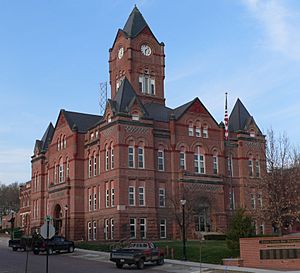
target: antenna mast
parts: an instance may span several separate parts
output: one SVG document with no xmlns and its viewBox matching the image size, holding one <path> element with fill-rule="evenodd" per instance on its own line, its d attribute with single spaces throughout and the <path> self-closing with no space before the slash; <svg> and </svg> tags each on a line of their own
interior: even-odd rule
<svg viewBox="0 0 300 273">
<path fill-rule="evenodd" d="M 103 115 L 105 110 L 107 99 L 107 81 L 105 82 L 100 82 L 100 91 L 99 89 L 100 93 L 99 101 L 100 111 L 100 115 Z"/>
</svg>

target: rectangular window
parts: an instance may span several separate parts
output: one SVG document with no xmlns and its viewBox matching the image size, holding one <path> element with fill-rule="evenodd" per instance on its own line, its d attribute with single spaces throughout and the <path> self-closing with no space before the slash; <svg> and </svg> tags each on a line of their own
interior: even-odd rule
<svg viewBox="0 0 300 273">
<path fill-rule="evenodd" d="M 196 128 L 195 131 L 195 136 L 197 137 L 201 137 L 201 128 Z"/>
<path fill-rule="evenodd" d="M 165 189 L 163 188 L 159 188 L 159 207 L 165 207 Z"/>
<path fill-rule="evenodd" d="M 260 234 L 264 234 L 264 224 L 262 224 L 259 226 L 259 230 Z"/>
<path fill-rule="evenodd" d="M 97 208 L 97 189 L 95 186 L 93 190 L 94 194 L 93 192 L 94 196 L 94 208 L 92 209 L 96 210 Z"/>
<path fill-rule="evenodd" d="M 139 76 L 139 88 L 140 92 L 143 92 L 143 76 Z"/>
<path fill-rule="evenodd" d="M 59 166 L 59 183 L 62 183 L 63 181 L 63 164 L 62 162 Z"/>
<path fill-rule="evenodd" d="M 218 174 L 218 156 L 213 156 L 213 172 L 214 174 Z"/>
<path fill-rule="evenodd" d="M 204 174 L 205 172 L 205 168 L 204 155 L 197 153 L 199 154 L 194 154 L 194 160 L 195 172 L 197 173 Z"/>
<path fill-rule="evenodd" d="M 93 159 L 89 158 L 88 163 L 88 177 L 90 178 L 92 175 L 92 160 Z"/>
<path fill-rule="evenodd" d="M 140 168 L 144 168 L 144 148 L 142 147 L 138 147 L 138 167 Z"/>
<path fill-rule="evenodd" d="M 104 222 L 104 239 L 107 240 L 108 240 L 109 236 L 108 237 L 109 225 L 109 219 L 105 219 Z"/>
<path fill-rule="evenodd" d="M 97 158 L 95 154 L 94 159 L 94 176 L 98 175 L 97 174 Z"/>
<path fill-rule="evenodd" d="M 179 157 L 179 161 L 180 169 L 181 169 L 185 170 L 186 169 L 185 162 L 185 152 L 180 152 Z"/>
<path fill-rule="evenodd" d="M 256 177 L 260 177 L 260 164 L 259 160 L 256 160 Z"/>
<path fill-rule="evenodd" d="M 249 172 L 249 176 L 252 177 L 253 175 L 253 160 L 251 159 L 250 158 L 248 162 Z"/>
<path fill-rule="evenodd" d="M 234 189 L 231 189 L 229 192 L 229 204 L 230 210 L 234 210 L 235 208 L 235 202 Z"/>
<path fill-rule="evenodd" d="M 106 207 L 109 207 L 109 189 L 106 189 Z"/>
<path fill-rule="evenodd" d="M 111 169 L 114 169 L 114 150 L 115 149 L 111 148 Z"/>
<path fill-rule="evenodd" d="M 106 172 L 109 168 L 109 151 L 110 150 L 106 149 L 105 154 L 105 166 Z"/>
<path fill-rule="evenodd" d="M 155 95 L 155 80 L 153 79 L 151 79 L 150 84 L 150 93 L 151 95 Z"/>
<path fill-rule="evenodd" d="M 256 203 L 255 194 L 253 193 L 250 194 L 251 200 L 251 208 L 254 209 L 256 208 Z"/>
<path fill-rule="evenodd" d="M 146 239 L 147 225 L 146 218 L 140 218 L 140 233 L 141 239 Z"/>
<path fill-rule="evenodd" d="M 138 188 L 139 192 L 139 206 L 144 206 L 145 204 L 145 194 L 144 187 L 140 187 Z"/>
<path fill-rule="evenodd" d="M 129 206 L 134 206 L 135 204 L 135 188 L 131 186 L 129 188 Z"/>
<path fill-rule="evenodd" d="M 232 178 L 233 174 L 233 165 L 232 156 L 229 156 L 227 159 L 227 166 L 228 176 L 231 176 Z"/>
<path fill-rule="evenodd" d="M 194 134 L 194 130 L 193 126 L 189 126 L 188 129 L 188 136 L 193 136 Z"/>
<path fill-rule="evenodd" d="M 111 233 L 111 239 L 114 239 L 114 219 L 110 219 L 110 223 Z"/>
<path fill-rule="evenodd" d="M 115 205 L 115 190 L 113 187 L 111 190 L 111 207 L 114 207 Z"/>
<path fill-rule="evenodd" d="M 98 174 L 100 175 L 101 171 L 101 167 L 100 169 L 101 165 L 101 156 L 100 151 L 99 149 L 98 162 Z"/>
<path fill-rule="evenodd" d="M 97 222 L 95 221 L 93 221 L 93 240 L 96 240 L 97 238 Z"/>
<path fill-rule="evenodd" d="M 257 201 L 260 208 L 262 208 L 263 207 L 262 194 L 257 194 Z"/>
<path fill-rule="evenodd" d="M 161 239 L 165 239 L 167 237 L 166 234 L 166 219 L 161 219 L 160 222 L 160 237 Z"/>
<path fill-rule="evenodd" d="M 70 174 L 70 166 L 69 159 L 67 159 L 66 166 L 66 177 L 69 178 Z"/>
<path fill-rule="evenodd" d="M 130 239 L 135 239 L 136 237 L 136 218 L 130 218 Z"/>
<path fill-rule="evenodd" d="M 203 134 L 202 132 L 203 138 L 208 138 L 208 128 L 207 127 L 203 127 Z"/>
<path fill-rule="evenodd" d="M 98 194 L 98 208 L 100 209 L 101 208 L 100 203 L 101 205 L 101 192 L 100 187 L 99 185 Z"/>
<path fill-rule="evenodd" d="M 204 155 L 200 154 L 199 158 L 200 160 L 200 173 L 203 174 L 205 173 L 205 166 L 204 159 Z"/>
<path fill-rule="evenodd" d="M 53 180 L 55 185 L 57 178 L 57 165 L 55 165 L 54 168 L 54 179 Z M 36 186 L 35 189 L 36 191 Z"/>
<path fill-rule="evenodd" d="M 88 241 L 91 241 L 92 239 L 92 222 L 88 222 Z"/>
<path fill-rule="evenodd" d="M 164 151 L 160 150 L 158 150 L 158 170 L 160 171 L 164 171 Z"/>
<path fill-rule="evenodd" d="M 92 209 L 92 190 L 90 187 L 88 190 L 88 199 L 89 201 L 88 206 L 90 212 Z"/>
<path fill-rule="evenodd" d="M 128 167 L 130 168 L 134 168 L 134 148 L 133 146 L 129 146 L 128 149 Z"/>
</svg>

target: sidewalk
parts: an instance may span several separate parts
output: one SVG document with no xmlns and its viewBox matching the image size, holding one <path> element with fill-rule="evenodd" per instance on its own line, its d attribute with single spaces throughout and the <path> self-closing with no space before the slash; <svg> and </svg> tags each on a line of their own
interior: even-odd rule
<svg viewBox="0 0 300 273">
<path fill-rule="evenodd" d="M 296 273 L 300 273 L 300 269 L 299 271 L 279 271 L 275 270 L 259 269 L 242 267 L 228 266 L 219 265 L 202 263 L 201 266 L 203 272 L 208 269 L 217 270 L 220 272 L 231 272 L 238 273 L 242 272 L 257 273 L 276 273 L 283 272 Z M 165 264 L 177 265 L 195 268 L 196 271 L 192 272 L 194 273 L 199 272 L 200 264 L 200 263 L 185 261 L 177 260 L 165 259 Z M 105 260 L 109 261 L 110 253 L 104 252 L 96 251 L 81 249 L 77 249 L 77 251 L 89 254 L 102 256 L 103 260 Z"/>
</svg>

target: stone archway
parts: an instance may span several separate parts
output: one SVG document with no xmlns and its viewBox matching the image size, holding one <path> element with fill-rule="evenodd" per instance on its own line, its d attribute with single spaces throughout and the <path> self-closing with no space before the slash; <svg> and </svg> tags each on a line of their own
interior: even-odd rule
<svg viewBox="0 0 300 273">
<path fill-rule="evenodd" d="M 54 209 L 54 213 L 53 222 L 57 236 L 58 234 L 59 236 L 62 232 L 62 210 L 60 205 L 58 204 L 56 204 Z"/>
</svg>

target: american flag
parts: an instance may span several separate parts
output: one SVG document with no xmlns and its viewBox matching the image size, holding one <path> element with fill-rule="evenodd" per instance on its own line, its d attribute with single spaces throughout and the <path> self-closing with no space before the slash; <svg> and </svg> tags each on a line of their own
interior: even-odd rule
<svg viewBox="0 0 300 273">
<path fill-rule="evenodd" d="M 227 103 L 227 91 L 225 94 L 225 115 L 224 119 L 225 127 L 225 139 L 227 142 L 228 138 L 228 118 Z"/>
</svg>

